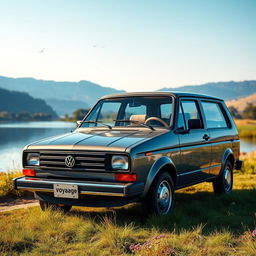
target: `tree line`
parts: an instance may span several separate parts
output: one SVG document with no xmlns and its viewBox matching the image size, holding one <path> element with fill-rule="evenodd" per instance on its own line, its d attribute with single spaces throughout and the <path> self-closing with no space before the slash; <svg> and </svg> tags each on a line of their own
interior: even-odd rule
<svg viewBox="0 0 256 256">
<path fill-rule="evenodd" d="M 244 110 L 241 112 L 238 111 L 234 106 L 230 106 L 229 109 L 230 112 L 233 117 L 237 119 L 249 119 L 256 120 L 256 105 L 251 104 L 253 103 L 248 103 Z"/>
<path fill-rule="evenodd" d="M 251 104 L 253 103 L 248 103 L 245 109 L 241 112 L 238 111 L 234 106 L 230 106 L 229 109 L 230 112 L 233 118 L 238 119 L 249 119 L 256 120 L 256 105 Z M 80 108 L 73 112 L 73 114 L 69 116 L 69 115 L 66 114 L 62 120 L 65 121 L 73 121 L 82 120 L 87 113 L 88 113 L 90 109 L 84 109 Z"/>
<path fill-rule="evenodd" d="M 53 120 L 53 118 L 50 114 L 44 113 L 26 113 L 28 112 L 15 113 L 3 111 L 4 112 L 0 112 L 0 121 L 48 121 Z M 229 110 L 232 116 L 237 119 L 251 119 L 256 120 L 256 105 L 251 104 L 253 103 L 248 103 L 245 109 L 241 112 L 240 112 L 233 106 L 229 106 Z M 66 114 L 61 120 L 65 121 L 69 121 L 74 122 L 72 121 L 82 120 L 87 113 L 88 113 L 90 109 L 83 109 L 81 108 L 76 110 L 71 114 L 73 115 L 68 115 Z"/>
<path fill-rule="evenodd" d="M 25 112 L 15 113 L 3 111 L 4 112 L 0 112 L 0 121 L 48 121 L 53 120 L 52 115 L 45 113 L 31 113 Z"/>
<path fill-rule="evenodd" d="M 88 113 L 90 109 L 84 109 L 80 108 L 73 112 L 73 114 L 69 116 L 69 115 L 66 114 L 61 120 L 65 121 L 69 121 L 71 122 L 75 121 L 82 120 L 87 113 Z"/>
</svg>

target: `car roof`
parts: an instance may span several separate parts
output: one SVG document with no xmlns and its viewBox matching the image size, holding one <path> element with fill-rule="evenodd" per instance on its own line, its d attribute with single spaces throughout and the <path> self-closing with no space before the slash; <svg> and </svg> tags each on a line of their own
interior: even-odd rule
<svg viewBox="0 0 256 256">
<path fill-rule="evenodd" d="M 222 99 L 212 96 L 201 94 L 187 92 L 169 91 L 163 91 L 159 92 L 132 92 L 116 94 L 107 95 L 102 97 L 101 99 L 113 98 L 126 97 L 147 96 L 172 96 L 176 98 L 183 97 L 189 97 L 202 98 L 218 100 L 222 100 L 223 101 Z"/>
</svg>

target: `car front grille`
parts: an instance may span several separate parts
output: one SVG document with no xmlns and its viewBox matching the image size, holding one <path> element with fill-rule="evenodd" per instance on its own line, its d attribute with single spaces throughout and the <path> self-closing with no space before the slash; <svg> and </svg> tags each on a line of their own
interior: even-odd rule
<svg viewBox="0 0 256 256">
<path fill-rule="evenodd" d="M 86 151 L 88 152 L 72 151 L 41 151 L 40 154 L 40 168 L 42 169 L 61 170 L 65 169 L 70 170 L 75 170 L 96 171 L 105 171 L 106 169 L 106 153 L 102 152 L 92 152 Z M 72 156 L 75 160 L 75 165 L 71 168 L 66 165 L 65 160 L 67 156 Z"/>
</svg>

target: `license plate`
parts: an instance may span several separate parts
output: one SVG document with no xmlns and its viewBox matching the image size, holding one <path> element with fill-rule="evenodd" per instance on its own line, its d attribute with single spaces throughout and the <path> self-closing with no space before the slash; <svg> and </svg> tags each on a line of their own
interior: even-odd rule
<svg viewBox="0 0 256 256">
<path fill-rule="evenodd" d="M 54 184 L 53 188 L 54 190 L 54 197 L 69 198 L 78 199 L 78 187 L 77 185 L 61 184 Z"/>
</svg>

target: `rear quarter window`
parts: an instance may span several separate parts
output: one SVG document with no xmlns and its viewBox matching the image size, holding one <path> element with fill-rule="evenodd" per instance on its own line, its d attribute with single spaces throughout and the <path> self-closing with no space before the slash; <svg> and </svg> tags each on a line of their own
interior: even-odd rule
<svg viewBox="0 0 256 256">
<path fill-rule="evenodd" d="M 228 127 L 227 122 L 223 113 L 223 111 L 219 103 L 213 102 L 207 102 L 203 101 L 202 104 L 203 111 L 205 116 L 207 128 L 224 128 Z"/>
</svg>

